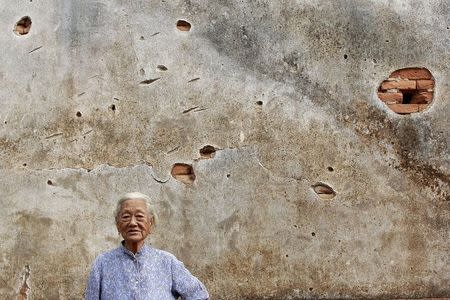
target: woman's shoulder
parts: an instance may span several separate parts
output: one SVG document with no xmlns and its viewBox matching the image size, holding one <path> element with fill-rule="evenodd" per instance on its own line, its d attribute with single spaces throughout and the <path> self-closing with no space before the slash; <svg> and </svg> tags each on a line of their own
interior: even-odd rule
<svg viewBox="0 0 450 300">
<path fill-rule="evenodd" d="M 148 248 L 152 257 L 156 258 L 161 261 L 168 262 L 166 263 L 178 262 L 178 260 L 175 255 L 167 251 L 156 248 L 154 248 L 150 246 L 148 246 Z"/>
<path fill-rule="evenodd" d="M 120 247 L 118 247 L 104 252 L 98 255 L 95 259 L 94 264 L 102 264 L 106 262 L 114 260 L 119 256 L 121 252 Z"/>
</svg>

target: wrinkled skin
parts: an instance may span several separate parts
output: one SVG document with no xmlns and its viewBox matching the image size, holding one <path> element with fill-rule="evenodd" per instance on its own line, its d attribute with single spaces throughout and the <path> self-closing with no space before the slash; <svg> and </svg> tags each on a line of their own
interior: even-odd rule
<svg viewBox="0 0 450 300">
<path fill-rule="evenodd" d="M 119 232 L 122 236 L 125 242 L 125 247 L 129 250 L 135 253 L 143 246 L 146 238 L 152 231 L 153 220 L 148 211 L 147 210 L 144 200 L 138 199 L 131 199 L 126 201 L 122 204 L 120 213 L 119 213 L 116 226 Z"/>
</svg>

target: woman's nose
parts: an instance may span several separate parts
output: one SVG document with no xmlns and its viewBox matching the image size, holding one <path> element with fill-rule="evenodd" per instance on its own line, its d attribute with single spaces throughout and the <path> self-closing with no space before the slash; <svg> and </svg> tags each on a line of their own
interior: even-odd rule
<svg viewBox="0 0 450 300">
<path fill-rule="evenodd" d="M 136 217 L 133 215 L 132 214 L 130 221 L 130 223 L 128 224 L 132 225 L 136 225 L 137 223 Z"/>
</svg>

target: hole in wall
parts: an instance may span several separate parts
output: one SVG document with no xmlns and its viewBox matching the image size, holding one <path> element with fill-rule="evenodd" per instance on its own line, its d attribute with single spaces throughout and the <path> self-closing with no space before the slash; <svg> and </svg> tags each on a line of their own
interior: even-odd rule
<svg viewBox="0 0 450 300">
<path fill-rule="evenodd" d="M 331 172 L 335 171 L 334 170 L 334 168 L 330 166 L 326 168 L 328 169 L 327 170 Z"/>
<path fill-rule="evenodd" d="M 28 34 L 31 28 L 32 22 L 30 17 L 28 16 L 23 16 L 15 25 L 14 30 L 13 30 L 16 35 L 24 35 Z"/>
<path fill-rule="evenodd" d="M 228 174 L 226 176 L 227 178 L 231 178 L 229 177 L 232 175 Z"/>
<path fill-rule="evenodd" d="M 312 186 L 312 187 L 314 191 L 320 198 L 325 200 L 329 200 L 333 199 L 336 195 L 336 192 L 329 186 L 323 183 L 321 183 L 319 182 Z"/>
<path fill-rule="evenodd" d="M 263 105 L 263 101 L 256 101 L 256 104 L 260 106 Z"/>
<path fill-rule="evenodd" d="M 379 85 L 377 96 L 383 102 L 393 111 L 399 114 L 408 114 L 420 112 L 428 108 L 428 106 L 433 102 L 435 81 L 431 73 L 428 69 L 415 67 L 416 68 L 406 68 L 397 70 L 390 74 L 390 76 Z"/>
<path fill-rule="evenodd" d="M 345 58 L 343 59 L 345 59 L 349 58 L 348 57 L 347 53 L 346 55 L 345 53 L 343 57 Z"/>
<path fill-rule="evenodd" d="M 76 116 L 79 117 L 83 116 L 82 115 L 82 114 L 79 110 L 77 113 L 76 111 Z"/>
<path fill-rule="evenodd" d="M 176 24 L 176 28 L 181 31 L 190 31 L 191 27 L 191 24 L 188 22 L 184 20 L 178 20 Z"/>
<path fill-rule="evenodd" d="M 316 235 L 315 232 L 313 232 L 310 234 L 314 237 Z"/>
<path fill-rule="evenodd" d="M 403 98 L 402 103 L 405 104 L 410 104 L 412 100 L 413 96 L 413 93 L 409 92 L 404 92 L 403 94 Z"/>
<path fill-rule="evenodd" d="M 172 176 L 177 180 L 185 184 L 190 184 L 194 182 L 195 178 L 194 170 L 193 169 L 192 165 L 188 164 L 180 163 L 175 163 L 172 168 L 171 173 Z"/>
<path fill-rule="evenodd" d="M 207 145 L 205 146 L 199 150 L 199 151 L 201 158 L 206 158 L 204 159 L 212 158 L 214 157 L 216 150 L 215 146 Z"/>
<path fill-rule="evenodd" d="M 115 104 L 113 104 L 109 106 L 109 109 L 113 111 L 114 113 L 116 109 L 116 108 Z"/>
<path fill-rule="evenodd" d="M 47 183 L 49 185 L 53 185 L 53 182 L 50 180 L 48 180 Z"/>
<path fill-rule="evenodd" d="M 169 69 L 165 66 L 163 65 L 159 65 L 158 64 L 157 69 L 162 71 L 166 71 Z"/>
</svg>

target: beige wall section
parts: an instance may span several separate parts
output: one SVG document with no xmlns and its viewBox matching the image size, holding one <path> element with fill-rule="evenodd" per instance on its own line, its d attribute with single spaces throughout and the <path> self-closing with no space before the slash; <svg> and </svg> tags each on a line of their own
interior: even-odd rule
<svg viewBox="0 0 450 300">
<path fill-rule="evenodd" d="M 28 281 L 30 299 L 78 299 L 82 296 L 90 264 L 96 255 L 117 245 L 119 240 L 111 217 L 117 197 L 126 191 L 141 191 L 154 197 L 162 219 L 150 242 L 175 254 L 207 285 L 214 299 L 281 299 L 359 297 L 449 297 L 450 269 L 449 152 L 450 5 L 449 1 L 218 1 L 2 1 L 0 11 L 0 163 L 1 169 L 0 210 L 0 299 L 13 299 L 21 287 L 27 264 L 32 271 Z M 389 110 L 376 96 L 378 86 L 392 71 L 407 67 L 426 67 L 436 79 L 434 102 L 425 112 L 402 117 Z M 193 185 L 185 185 L 170 176 L 173 163 L 192 163 L 196 177 Z M 322 200 L 310 187 L 319 182 L 329 185 L 337 194 L 332 200 Z M 27 35 L 17 36 L 13 26 L 24 16 L 30 16 L 33 25 Z M 218 149 L 213 159 L 199 159 L 199 149 L 208 144 Z M 193 24 L 190 31 L 177 31 L 176 24 L 180 18 Z M 139 82 L 161 78 L 147 85 Z M 164 64 L 166 71 L 156 68 Z"/>
</svg>

